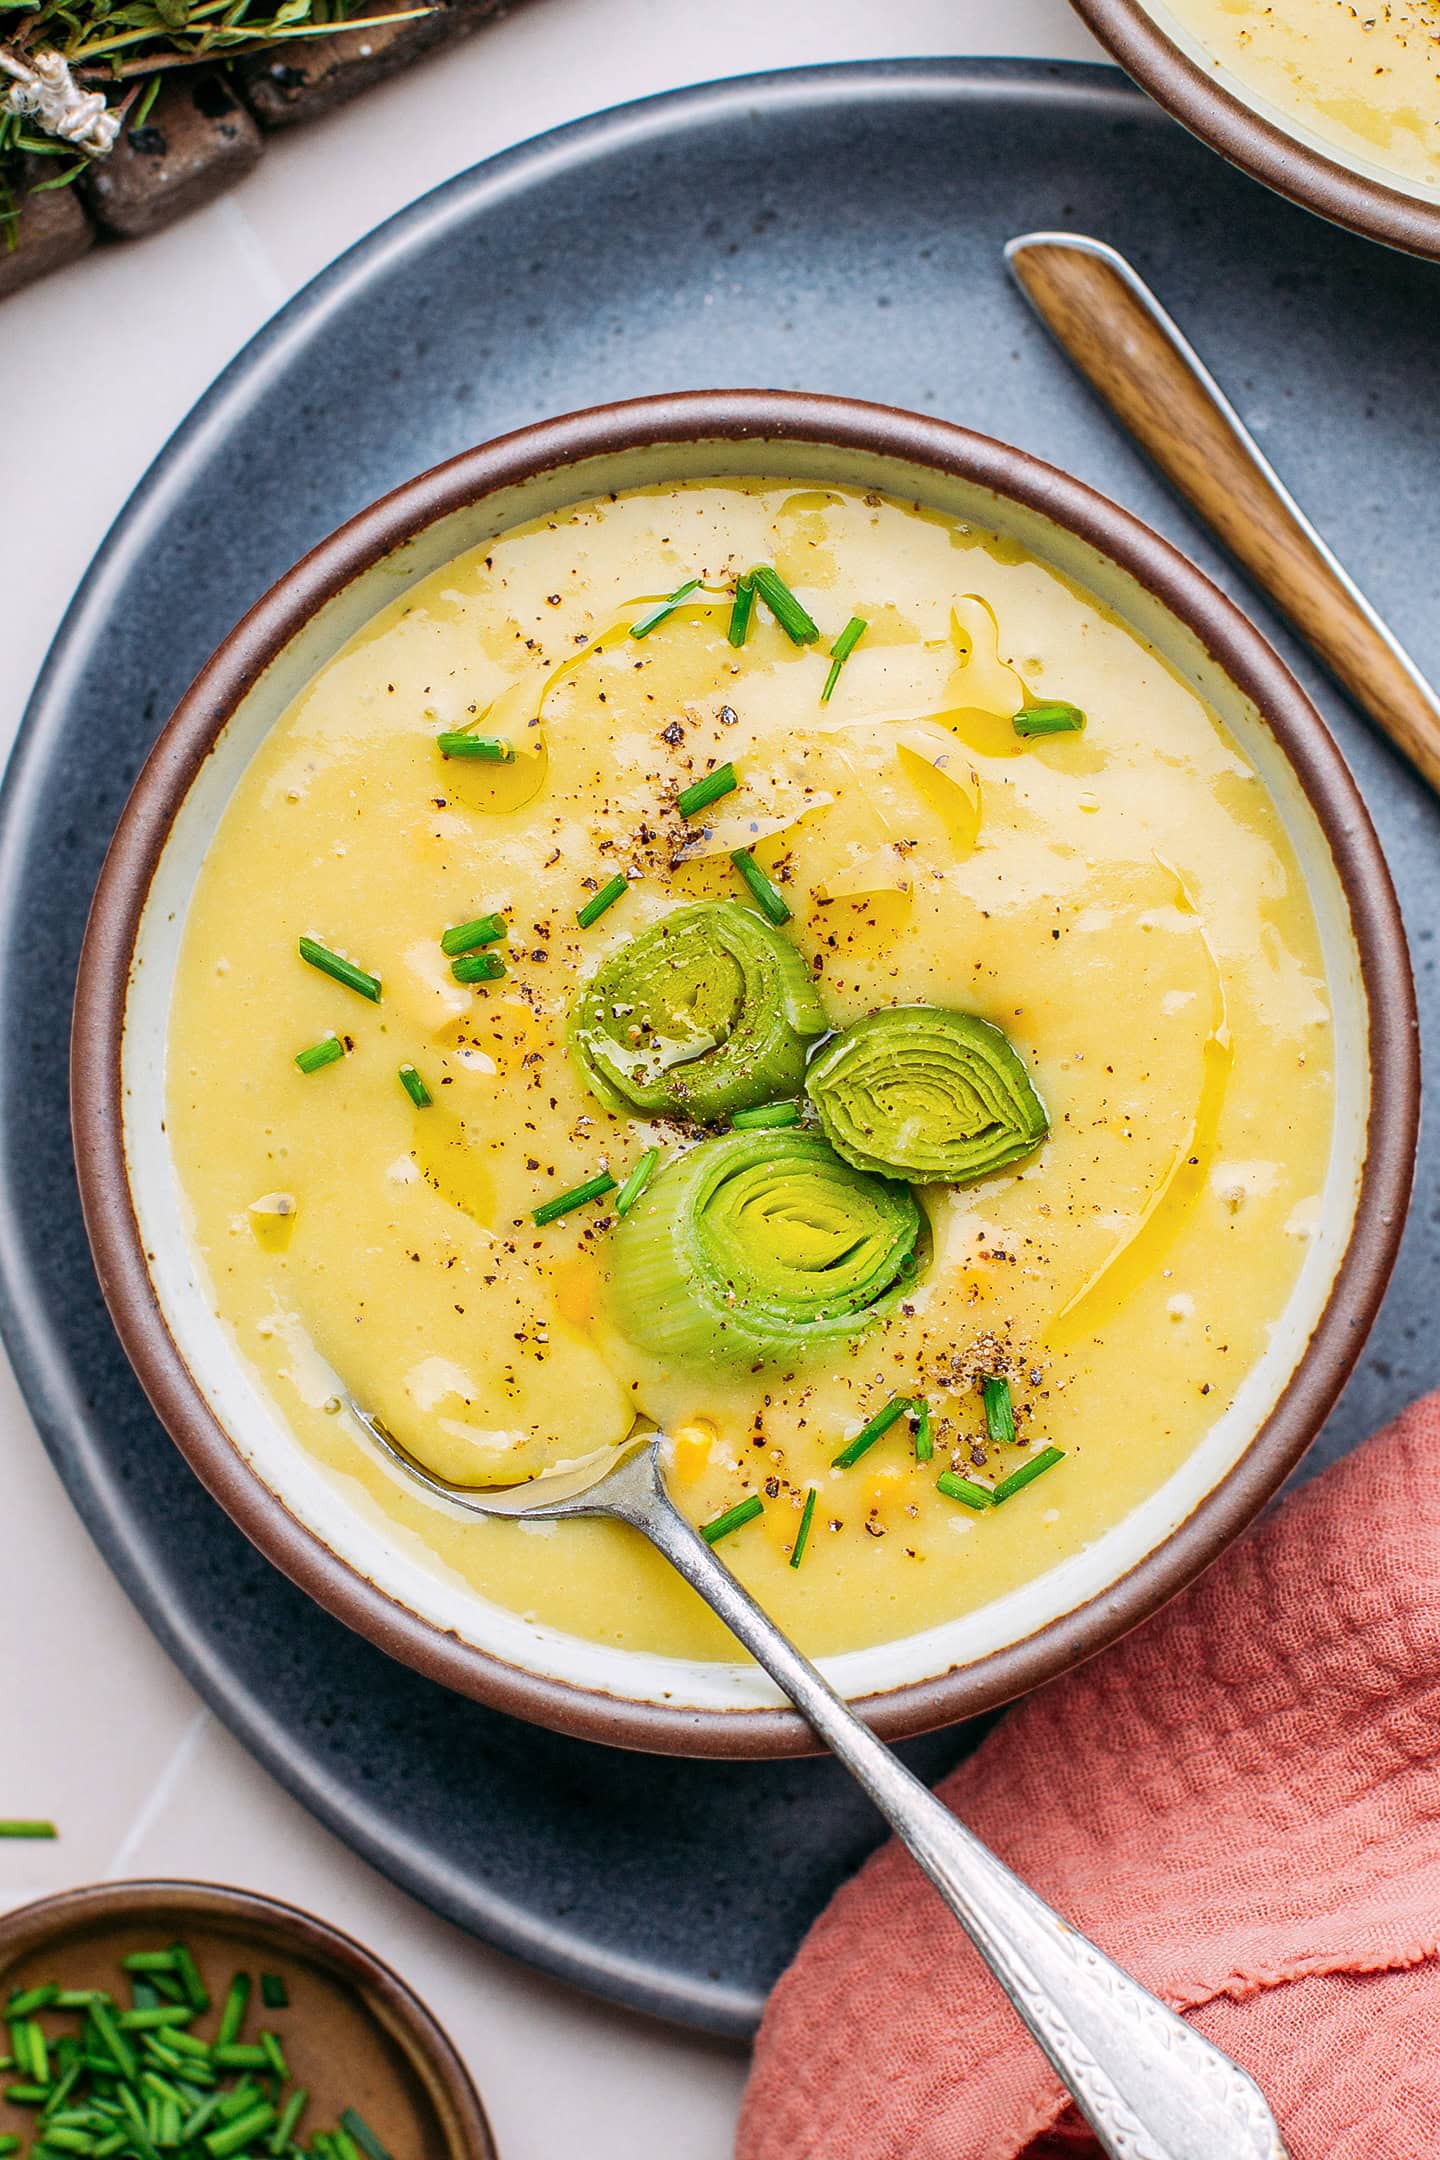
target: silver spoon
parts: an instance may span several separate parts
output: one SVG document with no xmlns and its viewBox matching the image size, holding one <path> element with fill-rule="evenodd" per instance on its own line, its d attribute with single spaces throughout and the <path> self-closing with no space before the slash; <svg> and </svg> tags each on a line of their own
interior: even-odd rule
<svg viewBox="0 0 1440 2160">
<path fill-rule="evenodd" d="M 860 1784 L 940 1893 L 1074 2099 L 1110 2160 L 1287 2160 L 1272 2112 L 1249 2076 L 1057 1915 L 948 1811 L 853 1712 L 743 1588 L 664 1490 L 659 1434 L 641 1436 L 523 1485 L 480 1492 L 441 1480 L 416 1461 L 379 1420 L 350 1401 L 351 1412 L 387 1459 L 436 1498 L 477 1516 L 549 1520 L 607 1516 L 639 1530 L 725 1623 Z"/>
</svg>

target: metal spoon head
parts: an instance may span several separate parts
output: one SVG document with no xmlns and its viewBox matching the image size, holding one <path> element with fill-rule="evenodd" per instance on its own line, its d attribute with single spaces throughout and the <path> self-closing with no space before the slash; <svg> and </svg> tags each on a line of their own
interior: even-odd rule
<svg viewBox="0 0 1440 2160">
<path fill-rule="evenodd" d="M 625 1500 L 636 1469 L 642 1470 L 641 1484 L 659 1484 L 659 1433 L 637 1433 L 615 1447 L 598 1450 L 559 1469 L 510 1487 L 472 1488 L 443 1479 L 420 1463 L 378 1417 L 347 1396 L 346 1407 L 380 1453 L 405 1475 L 434 1496 L 466 1512 L 483 1517 L 548 1520 L 626 1512 Z"/>
</svg>

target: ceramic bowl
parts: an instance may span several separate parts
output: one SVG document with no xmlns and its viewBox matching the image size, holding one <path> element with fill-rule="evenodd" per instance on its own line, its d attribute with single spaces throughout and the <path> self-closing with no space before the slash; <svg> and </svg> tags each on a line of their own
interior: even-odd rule
<svg viewBox="0 0 1440 2160">
<path fill-rule="evenodd" d="M 1379 164 L 1359 159 L 1281 110 L 1211 55 L 1161 0 L 1071 0 L 1076 12 L 1129 75 L 1176 119 L 1231 162 L 1288 199 L 1362 235 L 1428 259 L 1440 260 L 1440 196 L 1409 187 Z"/>
<path fill-rule="evenodd" d="M 0 1917 L 0 1997 L 57 1979 L 63 1987 L 118 1986 L 123 1956 L 183 1940 L 192 1951 L 216 2004 L 236 1970 L 248 1971 L 254 1985 L 250 2026 L 273 2025 L 285 2049 L 296 2081 L 311 2092 L 303 2133 L 333 2127 L 343 2109 L 353 2106 L 396 2160 L 497 2160 L 482 2105 L 454 2048 L 424 2006 L 388 1967 L 350 1938 L 297 1908 L 251 1893 L 199 1883 L 139 1880 L 80 1888 L 21 1907 Z M 276 1974 L 285 1983 L 290 2007 L 259 2015 L 260 1973 Z M 0 2102 L 0 2133 L 23 2135 L 34 2128 L 34 2111 Z"/>
<path fill-rule="evenodd" d="M 993 1706 L 1080 1660 L 1138 1622 L 1193 1577 L 1255 1514 L 1312 1440 L 1357 1355 L 1384 1288 L 1401 1232 L 1415 1145 L 1418 1079 L 1412 983 L 1394 893 L 1369 819 L 1327 730 L 1291 675 L 1242 613 L 1166 542 L 1083 485 L 1021 452 L 932 419 L 832 398 L 762 392 L 697 392 L 616 405 L 538 425 L 461 455 L 362 511 L 282 579 L 227 638 L 180 704 L 139 778 L 103 870 L 80 967 L 71 1063 L 75 1140 L 86 1219 L 101 1282 L 121 1339 L 158 1413 L 200 1477 L 259 1548 L 330 1611 L 433 1679 L 512 1713 L 586 1738 L 665 1752 L 747 1757 L 803 1751 L 807 1732 L 749 1662 L 694 1662 L 588 1644 L 490 1605 L 393 1538 L 294 1439 L 216 1316 L 191 1243 L 163 1119 L 162 1073 L 169 1001 L 185 911 L 198 867 L 241 770 L 303 684 L 398 590 L 508 527 L 584 498 L 639 482 L 745 473 L 876 488 L 999 529 L 1091 591 L 1136 629 L 1216 708 L 1275 799 L 1302 866 L 1320 928 L 1336 1021 L 1338 1107 L 1322 1223 L 1266 1354 L 1193 1454 L 1159 1491 L 1077 1557 L 959 1622 L 828 1661 L 831 1678 L 890 1737 L 914 1733 Z"/>
</svg>

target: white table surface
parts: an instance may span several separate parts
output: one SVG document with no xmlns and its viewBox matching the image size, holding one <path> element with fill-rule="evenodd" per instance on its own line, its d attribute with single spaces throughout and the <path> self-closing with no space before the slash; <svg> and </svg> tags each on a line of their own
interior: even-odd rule
<svg viewBox="0 0 1440 2160">
<path fill-rule="evenodd" d="M 8 753 L 26 696 L 68 599 L 116 512 L 190 404 L 263 322 L 334 256 L 406 202 L 483 157 L 595 109 L 731 71 L 740 54 L 760 69 L 835 59 L 978 53 L 1094 58 L 1096 49 L 1062 0 L 730 0 L 719 10 L 698 0 L 530 0 L 512 16 L 326 120 L 274 139 L 259 170 L 221 201 L 154 239 L 98 254 L 0 305 L 0 488 L 12 509 L 0 524 L 0 743 Z M 490 2113 L 503 2159 L 718 2160 L 729 2151 L 746 2066 L 744 2054 L 592 2002 L 478 1944 L 395 1888 L 305 1814 L 207 1712 L 132 1610 L 72 1512 L 9 1373 L 0 1363 L 0 1441 L 7 1469 L 0 1525 L 0 1630 L 11 1685 L 0 1755 L 0 1815 L 53 1817 L 63 1833 L 56 1844 L 0 1844 L 0 1910 L 76 1883 L 154 1873 L 215 1879 L 295 1899 L 374 1945 L 427 1999 L 464 2053 Z"/>
</svg>

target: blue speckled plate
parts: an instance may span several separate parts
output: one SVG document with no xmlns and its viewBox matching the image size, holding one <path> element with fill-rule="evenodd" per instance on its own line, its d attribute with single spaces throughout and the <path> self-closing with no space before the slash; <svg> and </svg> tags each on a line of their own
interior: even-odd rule
<svg viewBox="0 0 1440 2160">
<path fill-rule="evenodd" d="M 1065 464 L 1170 533 L 1230 589 L 1244 591 L 1067 370 L 1004 277 L 999 248 L 1012 232 L 1059 225 L 1100 233 L 1129 253 L 1189 331 L 1297 492 L 1422 662 L 1440 669 L 1434 417 L 1440 407 L 1439 272 L 1322 226 L 1222 165 L 1106 68 L 942 61 L 830 68 L 729 82 L 600 115 L 466 174 L 385 226 L 302 293 L 230 368 L 169 445 L 119 520 L 67 617 L 28 714 L 0 807 L 0 1322 L 31 1406 L 77 1506 L 129 1594 L 207 1700 L 293 1793 L 388 1874 L 477 1934 L 599 1993 L 719 2032 L 743 2035 L 810 1918 L 877 1835 L 869 1809 L 830 1764 L 690 1764 L 619 1755 L 531 1730 L 441 1691 L 342 1629 L 269 1568 L 197 1485 L 149 1411 L 110 1330 L 88 1257 L 71 1169 L 64 1084 L 71 973 L 99 861 L 133 775 L 171 705 L 213 645 L 258 594 L 313 542 L 376 494 L 468 444 L 549 413 L 647 391 L 727 383 L 821 388 L 947 414 Z M 1312 1460 L 1335 1454 L 1440 1372 L 1439 1139 L 1424 1151 L 1408 1245 L 1366 1359 Z M 1410 912 L 1424 1018 L 1436 1018 L 1431 919 L 1438 808 L 1307 663 L 1296 661 L 1357 767 Z M 964 1728 L 905 1750 L 924 1775 L 937 1774 L 974 1743 Z"/>
</svg>

